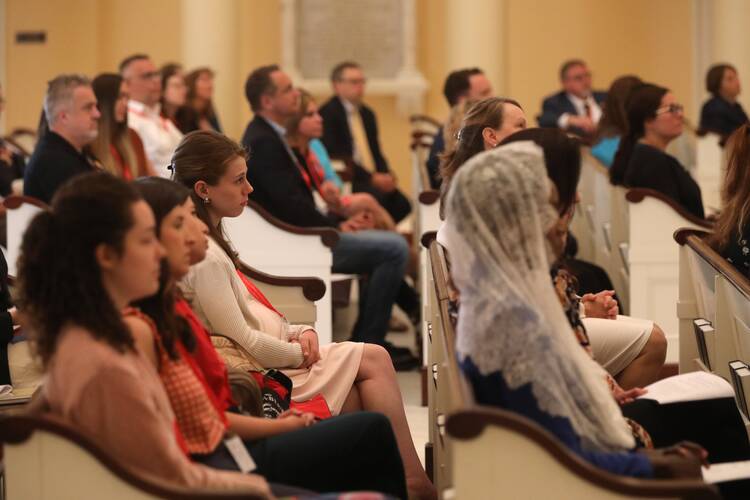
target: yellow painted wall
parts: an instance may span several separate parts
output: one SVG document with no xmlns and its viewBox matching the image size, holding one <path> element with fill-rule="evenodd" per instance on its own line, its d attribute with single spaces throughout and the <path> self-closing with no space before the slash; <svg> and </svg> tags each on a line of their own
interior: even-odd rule
<svg viewBox="0 0 750 500">
<path fill-rule="evenodd" d="M 502 75 L 493 82 L 498 92 L 519 99 L 531 119 L 538 113 L 542 97 L 558 88 L 557 69 L 562 59 L 579 56 L 590 62 L 596 88 L 606 88 L 614 77 L 630 71 L 671 88 L 687 107 L 688 116 L 694 116 L 693 102 L 692 51 L 694 19 L 689 0 L 504 0 L 503 19 L 497 21 L 501 45 L 488 44 L 486 50 L 507 61 Z M 46 81 L 59 72 L 79 71 L 92 76 L 101 71 L 115 71 L 119 60 L 133 52 L 149 52 L 157 64 L 182 60 L 182 24 L 183 1 L 175 0 L 6 0 L 6 25 L 7 131 L 18 126 L 36 126 Z M 273 0 L 243 0 L 237 3 L 237 19 L 240 24 L 235 91 L 230 102 L 237 103 L 219 110 L 228 135 L 238 139 L 251 115 L 243 93 L 244 78 L 256 66 L 280 61 L 281 52 L 281 4 Z M 425 100 L 425 112 L 441 120 L 448 112 L 442 94 L 443 79 L 452 68 L 446 67 L 447 4 L 456 0 L 417 0 L 417 63 L 430 85 Z M 406 188 L 409 182 L 408 122 L 397 113 L 394 97 L 370 96 L 366 100 L 378 114 L 384 151 Z M 45 29 L 48 33 L 47 45 L 18 46 L 14 41 L 14 32 L 24 29 Z"/>
</svg>

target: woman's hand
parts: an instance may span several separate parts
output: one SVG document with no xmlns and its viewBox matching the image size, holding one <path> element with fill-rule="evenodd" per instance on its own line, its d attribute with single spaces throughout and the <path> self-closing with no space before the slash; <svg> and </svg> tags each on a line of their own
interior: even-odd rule
<svg viewBox="0 0 750 500">
<path fill-rule="evenodd" d="M 698 444 L 686 441 L 682 441 L 671 447 L 653 450 L 641 450 L 639 451 L 647 455 L 653 467 L 655 477 L 660 478 L 694 478 L 702 476 L 701 465 L 708 466 L 707 459 L 708 455 L 707 451 Z"/>
<path fill-rule="evenodd" d="M 308 329 L 301 333 L 296 341 L 301 345 L 304 359 L 299 368 L 308 368 L 318 361 L 320 360 L 319 343 L 317 335 L 315 331 L 311 329 Z"/>
<path fill-rule="evenodd" d="M 619 307 L 617 301 L 613 298 L 614 290 L 606 290 L 595 294 L 585 294 L 581 299 L 585 309 L 586 316 L 591 318 L 616 319 L 619 312 Z"/>
<path fill-rule="evenodd" d="M 632 402 L 638 397 L 649 392 L 645 389 L 637 387 L 627 390 L 622 389 L 618 384 L 613 390 L 613 394 L 615 398 L 619 405 L 627 404 Z"/>
<path fill-rule="evenodd" d="M 278 419 L 285 424 L 288 431 L 299 429 L 312 426 L 315 422 L 315 418 L 314 414 L 307 412 L 304 413 L 295 409 L 290 409 L 279 415 Z"/>
</svg>

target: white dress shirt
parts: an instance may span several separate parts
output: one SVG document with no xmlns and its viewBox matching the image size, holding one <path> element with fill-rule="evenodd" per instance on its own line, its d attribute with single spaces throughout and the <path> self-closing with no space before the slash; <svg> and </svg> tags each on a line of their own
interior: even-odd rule
<svg viewBox="0 0 750 500">
<path fill-rule="evenodd" d="M 156 173 L 161 176 L 167 178 L 171 178 L 171 172 L 167 167 L 171 162 L 173 153 L 184 136 L 171 121 L 160 115 L 160 106 L 148 107 L 139 101 L 129 100 L 128 105 L 128 125 L 136 131 L 142 140 L 146 155 L 152 164 Z"/>
<path fill-rule="evenodd" d="M 590 108 L 592 122 L 597 125 L 602 115 L 602 110 L 591 94 L 587 98 L 582 99 L 572 94 L 565 94 L 573 104 L 576 110 L 578 116 L 586 116 L 585 105 L 587 102 Z M 562 129 L 566 129 L 570 115 L 569 113 L 562 114 L 558 120 L 558 127 Z"/>
</svg>

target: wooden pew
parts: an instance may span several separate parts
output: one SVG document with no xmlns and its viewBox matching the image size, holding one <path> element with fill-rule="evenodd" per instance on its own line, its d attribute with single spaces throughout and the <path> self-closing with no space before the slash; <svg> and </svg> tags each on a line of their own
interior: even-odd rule
<svg viewBox="0 0 750 500">
<path fill-rule="evenodd" d="M 136 500 L 158 498 L 193 500 L 258 498 L 242 491 L 197 490 L 181 487 L 135 471 L 121 463 L 118 458 L 82 434 L 76 429 L 58 419 L 48 416 L 40 417 L 24 415 L 3 418 L 0 422 L 0 440 L 4 449 L 4 481 L 8 499 L 31 500 L 57 500 L 87 498 L 106 498 L 112 500 Z"/>
<path fill-rule="evenodd" d="M 430 141 L 437 132 L 441 125 L 437 120 L 429 116 L 420 114 L 414 114 L 409 117 L 412 133 L 423 133 L 430 136 Z"/>
<path fill-rule="evenodd" d="M 295 276 L 313 276 L 322 281 L 325 287 L 323 296 L 315 301 L 315 328 L 318 333 L 321 345 L 332 342 L 332 249 L 339 240 L 338 232 L 331 228 L 304 228 L 288 224 L 274 217 L 252 200 L 249 205 L 238 218 L 225 218 L 223 222 L 226 235 L 243 261 L 252 263 L 253 267 L 265 273 L 288 277 Z"/>
<path fill-rule="evenodd" d="M 283 312 L 290 322 L 308 324 L 317 324 L 320 311 L 320 303 L 326 294 L 326 284 L 322 279 L 312 277 L 276 276 L 262 272 L 241 262 L 241 271 L 247 275 L 269 299 L 279 311 Z M 7 236 L 8 246 L 6 255 L 9 270 L 8 275 L 12 277 L 16 276 L 16 263 L 19 255 L 23 235 L 32 218 L 40 211 L 48 209 L 47 205 L 34 198 L 22 196 L 11 196 L 4 199 L 3 203 L 7 210 Z M 336 236 L 335 231 L 331 232 Z"/>
<path fill-rule="evenodd" d="M 430 253 L 433 265 L 434 295 L 439 302 L 440 328 L 432 327 L 432 349 L 443 354 L 438 363 L 435 420 L 434 466 L 442 468 L 443 475 L 435 475 L 440 498 L 468 499 L 497 497 L 510 498 L 560 498 L 563 491 L 566 498 L 587 499 L 659 498 L 716 499 L 721 497 L 715 487 L 700 480 L 643 480 L 615 475 L 593 466 L 572 452 L 548 431 L 525 417 L 497 408 L 478 405 L 458 366 L 455 348 L 455 329 L 448 310 L 445 261 L 443 249 L 436 242 L 431 244 Z"/>
<path fill-rule="evenodd" d="M 639 188 L 626 190 L 627 209 L 624 214 L 617 214 L 618 223 L 626 226 L 613 231 L 614 247 L 619 249 L 618 255 L 627 274 L 628 285 L 629 314 L 636 317 L 652 319 L 662 327 L 669 342 L 667 362 L 676 362 L 678 358 L 679 325 L 675 309 L 678 297 L 679 281 L 679 253 L 671 235 L 678 229 L 685 227 L 690 228 L 707 229 L 712 226 L 708 221 L 695 217 L 671 199 L 654 190 Z"/>
</svg>

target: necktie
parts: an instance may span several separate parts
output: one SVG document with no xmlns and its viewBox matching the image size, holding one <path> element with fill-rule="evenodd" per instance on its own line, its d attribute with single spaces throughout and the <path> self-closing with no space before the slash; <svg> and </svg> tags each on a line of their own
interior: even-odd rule
<svg viewBox="0 0 750 500">
<path fill-rule="evenodd" d="M 349 115 L 350 129 L 353 141 L 354 149 L 354 154 L 359 157 L 356 158 L 361 166 L 370 172 L 376 172 L 375 163 L 369 145 L 359 109 L 354 109 Z"/>
<path fill-rule="evenodd" d="M 592 118 L 592 112 L 590 104 L 589 105 L 588 101 L 585 101 L 584 104 L 584 108 L 585 116 L 589 117 L 587 118 Z"/>
</svg>

